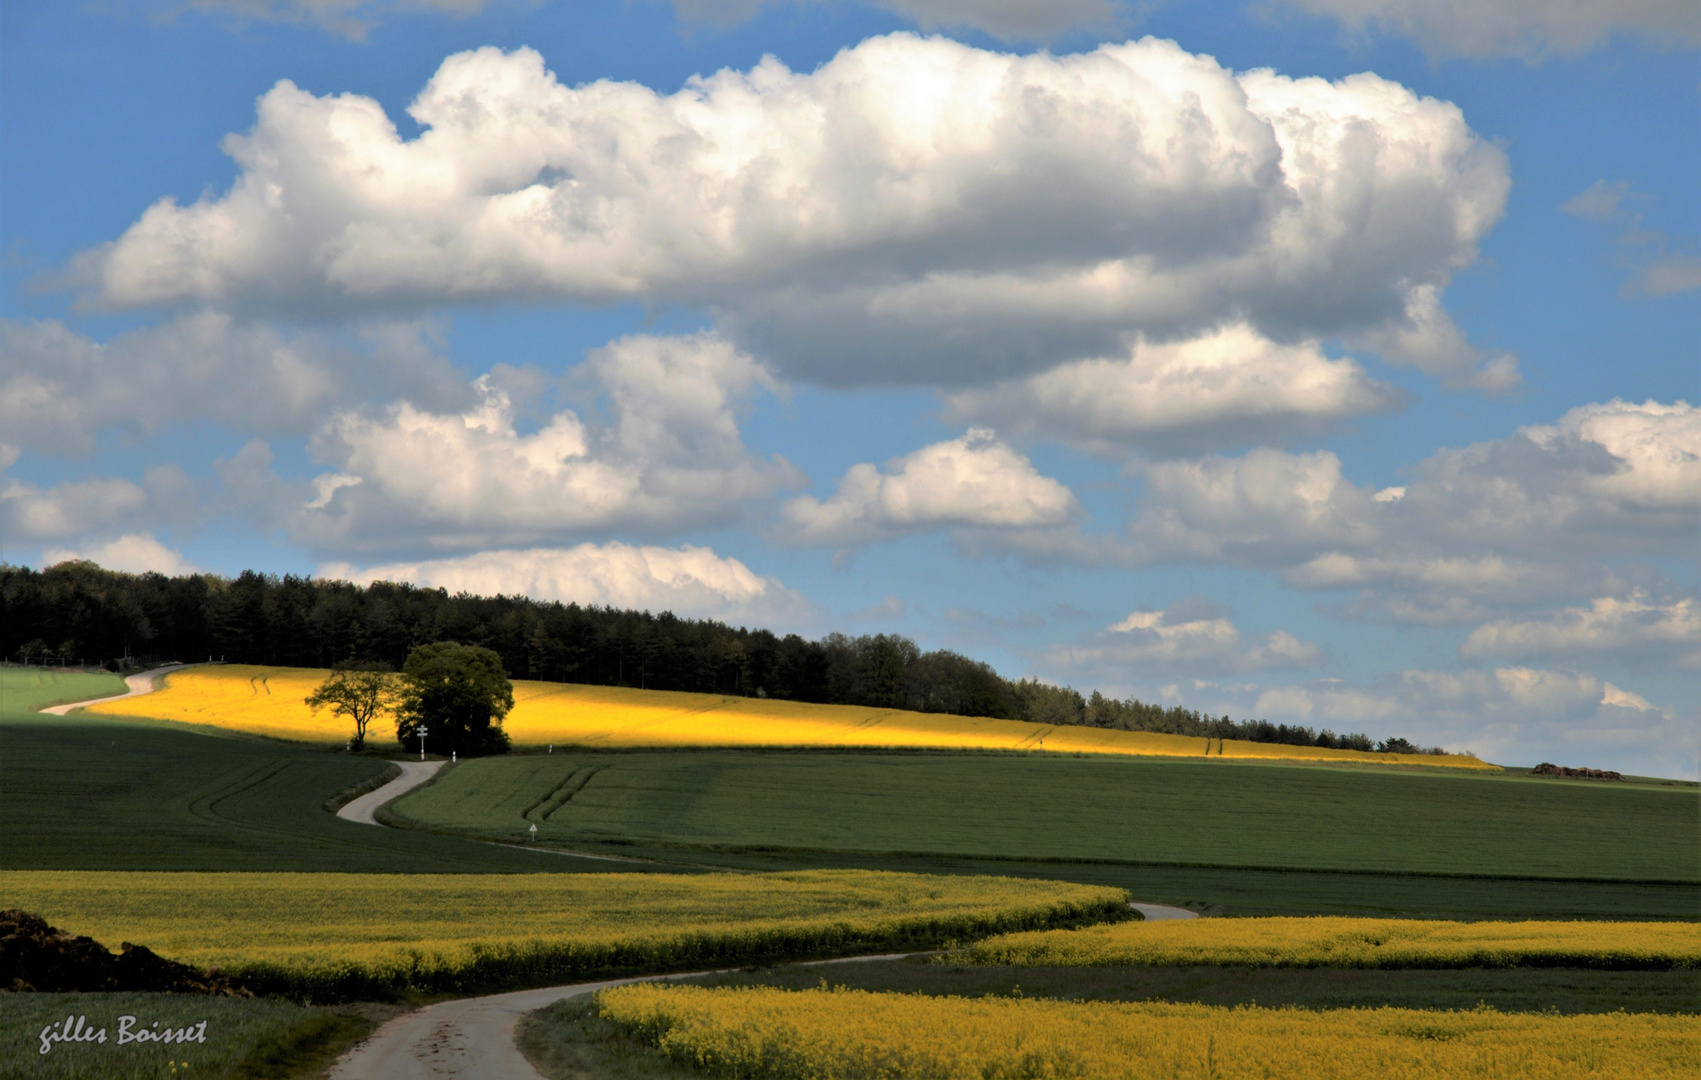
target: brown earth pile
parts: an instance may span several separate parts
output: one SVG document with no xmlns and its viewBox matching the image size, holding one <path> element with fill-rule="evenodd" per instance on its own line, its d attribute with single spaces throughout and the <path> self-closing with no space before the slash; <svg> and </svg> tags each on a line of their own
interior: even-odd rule
<svg viewBox="0 0 1701 1080">
<path fill-rule="evenodd" d="M 1561 767 L 1544 761 L 1532 770 L 1532 775 L 1615 780 L 1622 780 L 1623 776 L 1619 772 L 1594 769 Z"/>
<path fill-rule="evenodd" d="M 19 909 L 0 910 L 0 990 L 50 992 L 131 991 L 194 993 L 233 996 L 253 996 L 221 975 L 162 958 L 145 947 L 125 942 L 116 955 L 90 937 L 71 935 L 49 925 L 43 918 Z"/>
</svg>

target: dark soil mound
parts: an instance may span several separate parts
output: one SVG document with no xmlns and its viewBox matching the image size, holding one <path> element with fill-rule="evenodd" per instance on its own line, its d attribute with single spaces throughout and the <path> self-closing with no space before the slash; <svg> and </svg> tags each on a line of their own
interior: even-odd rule
<svg viewBox="0 0 1701 1080">
<path fill-rule="evenodd" d="M 164 959 L 143 946 L 123 943 L 117 956 L 90 937 L 69 935 L 51 926 L 42 918 L 19 909 L 0 910 L 0 990 L 52 992 L 130 991 L 197 993 L 236 996 L 252 996 L 219 974 Z"/>
<path fill-rule="evenodd" d="M 1620 772 L 1585 768 L 1568 768 L 1544 762 L 1532 769 L 1532 775 L 1615 780 L 1623 780 Z"/>
</svg>

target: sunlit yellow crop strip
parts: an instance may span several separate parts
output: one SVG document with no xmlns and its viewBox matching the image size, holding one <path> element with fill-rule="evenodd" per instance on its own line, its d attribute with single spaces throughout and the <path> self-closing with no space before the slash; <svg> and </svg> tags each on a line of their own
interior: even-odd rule
<svg viewBox="0 0 1701 1080">
<path fill-rule="evenodd" d="M 1498 769 L 1469 756 L 1398 755 L 1199 738 L 902 711 L 675 692 L 522 681 L 514 684 L 515 704 L 504 725 L 516 746 L 571 745 L 616 747 L 767 746 L 1034 750 L 1071 753 L 1304 760 Z M 90 711 L 207 725 L 277 738 L 322 743 L 342 742 L 351 734 L 344 722 L 326 710 L 314 715 L 303 702 L 329 673 L 322 670 L 231 665 L 190 669 L 167 676 L 163 689 L 147 696 L 90 707 Z M 375 744 L 394 737 L 381 723 L 371 734 Z"/>
<path fill-rule="evenodd" d="M 1417 1080 L 1531 1077 L 1588 1077 L 1609 1080 L 1692 1076 L 1701 1054 L 1701 1030 L 1694 1017 L 1630 1014 L 1569 1016 L 1395 1009 L 1324 1010 L 939 997 L 826 990 L 725 989 L 642 984 L 601 991 L 596 1000 L 600 1014 L 679 1062 L 713 1075 L 770 1077 L 776 1080 L 925 1077 L 935 1080 L 981 1080 L 986 1077 L 1070 1077 L 1082 1080 L 1138 1080 L 1175 1077 Z"/>
<path fill-rule="evenodd" d="M 1399 968 L 1525 966 L 1581 966 L 1631 968 L 1701 968 L 1701 924 L 1682 922 L 1463 922 L 1314 917 L 1176 920 L 1005 935 L 970 945 L 950 955 L 955 962 L 1034 967 L 1137 965 L 1219 965 Z"/>
<path fill-rule="evenodd" d="M 777 874 L 451 874 L 385 875 L 284 873 L 8 872 L 0 886 L 0 906 L 35 911 L 63 929 L 111 943 L 137 941 L 172 959 L 222 968 L 261 988 L 312 996 L 383 988 L 470 989 L 493 984 L 533 983 L 615 970 L 660 970 L 859 949 L 921 948 L 1002 931 L 1125 914 L 1126 893 L 1119 889 L 1023 879 L 918 875 L 858 870 L 824 870 Z"/>
</svg>

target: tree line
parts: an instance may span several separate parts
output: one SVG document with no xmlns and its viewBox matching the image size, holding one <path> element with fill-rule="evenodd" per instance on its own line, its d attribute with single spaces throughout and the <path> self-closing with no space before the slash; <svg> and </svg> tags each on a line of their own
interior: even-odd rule
<svg viewBox="0 0 1701 1080">
<path fill-rule="evenodd" d="M 228 662 L 318 668 L 378 665 L 400 670 L 416 647 L 453 641 L 492 650 L 510 678 L 763 697 L 1287 744 L 1396 752 L 1425 752 L 1406 741 L 1244 720 L 1077 691 L 1032 680 L 1006 680 L 987 664 L 949 650 L 924 651 L 904 636 L 829 634 L 817 640 L 660 613 L 538 601 L 522 596 L 477 596 L 390 582 L 359 586 L 348 582 L 246 571 L 237 576 L 129 574 L 74 560 L 43 570 L 0 564 L 0 655 L 23 662 L 99 661 L 115 670 L 169 660 L 223 659 Z"/>
</svg>

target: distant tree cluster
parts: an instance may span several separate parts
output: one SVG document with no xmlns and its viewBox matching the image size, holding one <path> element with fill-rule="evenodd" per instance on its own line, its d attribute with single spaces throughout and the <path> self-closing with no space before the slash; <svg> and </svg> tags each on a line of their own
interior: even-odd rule
<svg viewBox="0 0 1701 1080">
<path fill-rule="evenodd" d="M 764 697 L 1232 739 L 1401 753 L 1436 753 L 1395 737 L 1375 744 L 1367 736 L 1230 718 L 1076 691 L 1033 680 L 1006 680 L 987 664 L 948 650 L 922 651 L 907 637 L 884 634 L 853 637 L 835 633 L 816 640 L 673 615 L 537 601 L 521 596 L 482 597 L 383 581 L 362 587 L 347 582 L 246 572 L 232 579 L 210 574 L 174 576 L 112 572 L 88 562 L 66 562 L 43 571 L 0 564 L 0 655 L 25 660 L 100 658 L 113 666 L 214 656 L 231 662 L 368 671 L 402 669 L 418 647 L 448 641 L 491 651 L 508 678 Z"/>
</svg>

